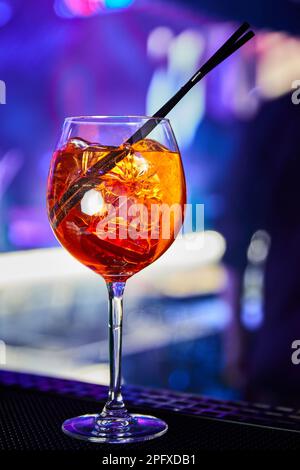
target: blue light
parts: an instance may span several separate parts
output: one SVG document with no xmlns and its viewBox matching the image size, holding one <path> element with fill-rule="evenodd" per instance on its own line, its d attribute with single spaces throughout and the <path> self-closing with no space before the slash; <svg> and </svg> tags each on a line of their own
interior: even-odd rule
<svg viewBox="0 0 300 470">
<path fill-rule="evenodd" d="M 264 313 L 261 299 L 257 299 L 253 298 L 255 299 L 250 299 L 244 300 L 242 307 L 241 316 L 241 321 L 245 328 L 251 331 L 258 329 L 262 325 L 264 318 Z"/>
<path fill-rule="evenodd" d="M 133 5 L 134 0 L 104 0 L 104 4 L 106 8 L 115 9 L 119 9 L 129 7 L 132 3 Z"/>
<path fill-rule="evenodd" d="M 55 0 L 54 5 L 54 10 L 57 15 L 58 16 L 62 18 L 73 18 L 74 16 L 70 11 L 66 5 L 64 1 L 60 0 Z"/>
<path fill-rule="evenodd" d="M 12 16 L 12 10 L 11 5 L 4 1 L 0 1 L 0 27 L 3 26 L 9 22 Z"/>
</svg>

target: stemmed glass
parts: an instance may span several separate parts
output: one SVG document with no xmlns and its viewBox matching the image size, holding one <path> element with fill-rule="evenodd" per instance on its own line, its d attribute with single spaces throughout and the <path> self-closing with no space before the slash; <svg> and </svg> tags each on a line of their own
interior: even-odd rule
<svg viewBox="0 0 300 470">
<path fill-rule="evenodd" d="M 167 432 L 167 423 L 155 417 L 128 413 L 125 407 L 121 391 L 121 349 L 122 343 L 123 293 L 127 279 L 159 258 L 173 242 L 182 225 L 186 197 L 185 180 L 179 150 L 169 120 L 139 116 L 113 117 L 85 116 L 65 118 L 61 138 L 51 160 L 48 182 L 47 203 L 50 223 L 59 242 L 79 261 L 103 277 L 107 285 L 109 301 L 109 344 L 110 382 L 107 403 L 99 414 L 81 416 L 64 421 L 62 428 L 65 433 L 73 437 L 94 442 L 123 443 L 142 441 L 157 437 Z M 143 126 L 152 129 L 146 139 L 142 134 L 132 142 L 131 135 L 137 136 Z"/>
</svg>

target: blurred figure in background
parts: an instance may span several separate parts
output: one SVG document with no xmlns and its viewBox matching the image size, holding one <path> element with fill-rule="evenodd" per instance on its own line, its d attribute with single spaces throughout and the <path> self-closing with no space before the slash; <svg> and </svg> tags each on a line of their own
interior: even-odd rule
<svg viewBox="0 0 300 470">
<path fill-rule="evenodd" d="M 237 157 L 233 162 L 233 168 L 228 173 L 226 207 L 220 229 L 226 237 L 228 247 L 224 260 L 228 273 L 228 288 L 226 294 L 233 310 L 232 321 L 225 335 L 226 377 L 231 384 L 244 390 L 244 397 L 250 400 L 285 404 L 300 405 L 300 366 L 294 365 L 291 360 L 293 341 L 300 338 L 300 154 L 298 137 L 300 129 L 300 105 L 293 105 L 290 94 L 278 99 L 264 104 L 254 119 L 247 124 Z M 241 313 L 242 307 L 244 273 L 247 265 L 247 248 L 253 234 L 258 230 L 264 230 L 269 234 L 271 243 L 264 271 L 263 296 L 263 317 L 260 326 L 254 331 L 247 331 L 247 325 L 243 324 Z"/>
</svg>

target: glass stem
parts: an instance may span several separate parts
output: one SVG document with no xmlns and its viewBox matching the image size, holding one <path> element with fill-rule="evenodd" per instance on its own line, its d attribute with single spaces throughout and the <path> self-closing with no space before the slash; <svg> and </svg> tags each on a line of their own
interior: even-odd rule
<svg viewBox="0 0 300 470">
<path fill-rule="evenodd" d="M 125 282 L 108 282 L 107 286 L 109 298 L 109 353 L 110 375 L 110 380 L 108 400 L 101 414 L 107 417 L 117 415 L 121 417 L 126 415 L 127 411 L 125 407 L 121 391 L 121 366 L 122 344 L 122 331 L 123 309 L 123 294 L 125 286 Z"/>
</svg>

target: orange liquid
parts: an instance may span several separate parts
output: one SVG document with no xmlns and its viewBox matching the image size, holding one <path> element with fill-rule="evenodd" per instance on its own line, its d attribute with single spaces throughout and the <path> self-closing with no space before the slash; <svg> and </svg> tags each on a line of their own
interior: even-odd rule
<svg viewBox="0 0 300 470">
<path fill-rule="evenodd" d="M 71 209 L 57 227 L 53 228 L 58 241 L 82 263 L 99 274 L 107 281 L 123 281 L 153 262 L 165 252 L 174 240 L 182 225 L 184 206 L 186 199 L 185 180 L 179 153 L 173 152 L 153 140 L 145 139 L 128 148 L 128 153 L 112 170 L 96 179 L 80 201 Z M 48 214 L 76 179 L 87 174 L 90 167 L 114 150 L 114 148 L 88 144 L 78 139 L 72 139 L 63 148 L 55 152 L 50 170 L 48 185 Z M 164 217 L 160 211 L 164 204 L 170 206 L 174 204 L 181 208 L 181 215 L 176 211 L 170 211 L 170 216 Z M 164 224 L 169 223 L 168 229 L 164 231 Z M 154 207 L 155 217 L 151 216 Z M 143 206 L 133 206 L 139 203 Z"/>
</svg>

